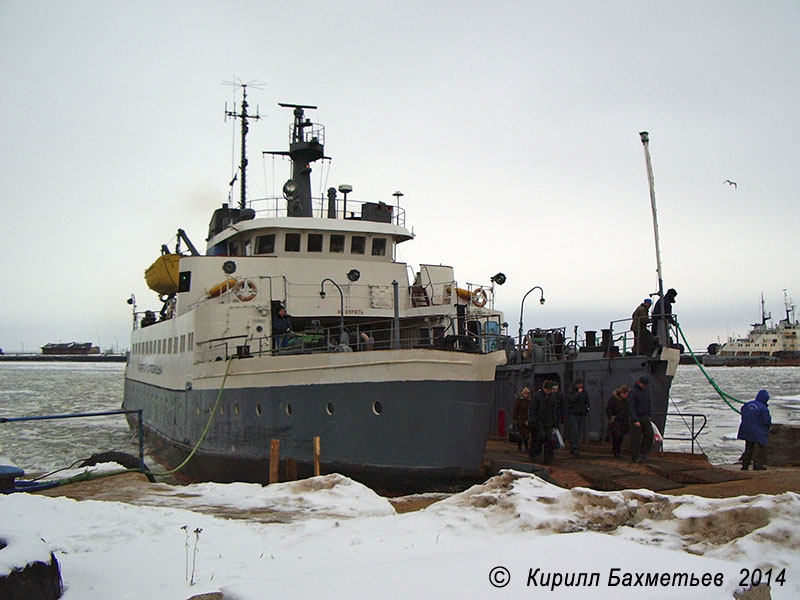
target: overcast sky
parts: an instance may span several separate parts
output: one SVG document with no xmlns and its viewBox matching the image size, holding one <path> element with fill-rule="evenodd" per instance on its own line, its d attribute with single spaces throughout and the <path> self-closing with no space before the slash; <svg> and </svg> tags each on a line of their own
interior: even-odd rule
<svg viewBox="0 0 800 600">
<path fill-rule="evenodd" d="M 525 326 L 602 329 L 613 319 L 627 318 L 645 295 L 657 289 L 651 209 L 640 130 L 650 131 L 665 286 L 679 290 L 675 310 L 693 347 L 745 333 L 759 317 L 761 292 L 774 317 L 783 311 L 783 289 L 800 301 L 798 155 L 800 135 L 800 1 L 426 2 L 106 1 L 39 2 L 0 0 L 0 175 L 1 179 L 0 346 L 7 351 L 35 351 L 46 342 L 91 341 L 104 347 L 128 348 L 131 314 L 125 300 L 134 293 L 141 309 L 158 307 L 156 295 L 146 287 L 142 273 L 181 226 L 203 250 L 211 211 L 226 200 L 234 162 L 234 129 L 222 116 L 235 91 L 222 83 L 236 79 L 263 84 L 248 97 L 264 118 L 251 126 L 249 188 L 252 198 L 281 189 L 286 167 L 261 160 L 261 151 L 285 149 L 291 116 L 278 102 L 316 104 L 310 116 L 327 127 L 326 154 L 333 157 L 326 185 L 352 184 L 351 199 L 393 202 L 392 193 L 401 189 L 409 226 L 418 237 L 400 246 L 401 261 L 453 265 L 459 282 L 484 283 L 499 270 L 508 275 L 496 301 L 516 335 L 522 295 L 535 284 L 544 288 L 547 303 L 541 307 L 532 293 L 525 305 Z"/>
</svg>

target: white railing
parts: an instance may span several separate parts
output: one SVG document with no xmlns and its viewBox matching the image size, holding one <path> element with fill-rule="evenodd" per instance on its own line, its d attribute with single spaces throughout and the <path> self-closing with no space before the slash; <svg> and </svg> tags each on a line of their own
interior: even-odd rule
<svg viewBox="0 0 800 600">
<path fill-rule="evenodd" d="M 248 202 L 249 207 L 255 211 L 257 217 L 271 218 L 284 217 L 288 216 L 287 201 L 281 197 L 267 197 L 254 199 Z M 342 197 L 336 197 L 336 219 L 361 220 L 362 216 L 363 206 L 369 203 L 348 199 L 345 207 Z M 405 227 L 406 219 L 405 211 L 402 207 L 384 203 L 377 203 L 385 207 L 390 216 L 390 223 L 398 226 Z M 312 197 L 312 216 L 319 218 L 328 218 L 328 198 Z M 374 219 L 366 219 L 374 222 Z"/>
</svg>

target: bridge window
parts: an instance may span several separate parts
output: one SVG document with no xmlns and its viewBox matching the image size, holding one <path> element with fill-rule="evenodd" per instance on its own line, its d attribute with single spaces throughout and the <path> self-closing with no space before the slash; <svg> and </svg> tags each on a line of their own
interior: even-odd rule
<svg viewBox="0 0 800 600">
<path fill-rule="evenodd" d="M 299 252 L 301 247 L 301 234 L 295 233 L 286 233 L 285 236 L 285 243 L 284 250 L 287 252 Z"/>
<path fill-rule="evenodd" d="M 321 252 L 323 245 L 323 234 L 308 234 L 307 248 L 308 252 Z"/>
<path fill-rule="evenodd" d="M 366 237 L 362 236 L 353 236 L 351 242 L 351 254 L 365 254 L 366 241 Z"/>
<path fill-rule="evenodd" d="M 374 238 L 372 241 L 372 250 L 371 252 L 372 256 L 385 256 L 386 252 L 386 238 Z"/>
<path fill-rule="evenodd" d="M 275 251 L 275 234 L 270 234 L 266 235 L 256 236 L 256 254 L 273 254 Z"/>
<path fill-rule="evenodd" d="M 331 253 L 344 253 L 345 247 L 345 235 L 333 234 L 330 237 L 330 244 L 329 249 Z"/>
</svg>

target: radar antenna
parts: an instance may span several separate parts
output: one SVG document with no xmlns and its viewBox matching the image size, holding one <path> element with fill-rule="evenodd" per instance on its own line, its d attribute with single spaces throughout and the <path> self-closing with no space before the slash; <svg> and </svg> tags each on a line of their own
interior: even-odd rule
<svg viewBox="0 0 800 600">
<path fill-rule="evenodd" d="M 242 88 L 242 95 L 241 110 L 237 113 L 235 109 L 235 104 L 233 110 L 228 110 L 226 102 L 225 111 L 225 121 L 229 117 L 236 119 L 241 119 L 241 155 L 239 172 L 241 176 L 240 187 L 240 197 L 239 208 L 242 209 L 246 208 L 246 170 L 248 162 L 246 155 L 246 137 L 249 130 L 248 119 L 259 120 L 261 119 L 258 108 L 256 108 L 256 114 L 248 114 L 247 110 L 249 105 L 247 101 L 247 88 L 252 87 L 256 89 L 261 89 L 258 84 L 251 83 L 244 83 L 238 80 L 234 82 L 223 82 L 223 84 Z M 234 177 L 230 184 L 232 185 L 236 178 Z"/>
</svg>

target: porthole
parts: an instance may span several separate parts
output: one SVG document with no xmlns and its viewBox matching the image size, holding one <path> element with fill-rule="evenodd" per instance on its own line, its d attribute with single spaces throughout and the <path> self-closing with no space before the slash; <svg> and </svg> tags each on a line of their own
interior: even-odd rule
<svg viewBox="0 0 800 600">
<path fill-rule="evenodd" d="M 291 404 L 287 404 L 285 408 L 287 416 L 291 416 L 292 412 L 292 408 Z"/>
<path fill-rule="evenodd" d="M 334 411 L 334 406 L 333 404 L 329 402 L 326 406 L 326 411 L 329 415 L 333 415 Z"/>
<path fill-rule="evenodd" d="M 257 404 L 256 407 L 256 412 L 258 416 L 261 416 L 262 412 L 260 404 Z"/>
<path fill-rule="evenodd" d="M 372 406 L 372 411 L 373 409 L 374 414 L 379 415 L 382 413 L 382 405 L 379 401 L 375 401 Z"/>
<path fill-rule="evenodd" d="M 236 415 L 239 415 L 239 408 L 238 404 L 235 404 L 234 407 L 234 411 Z"/>
</svg>

